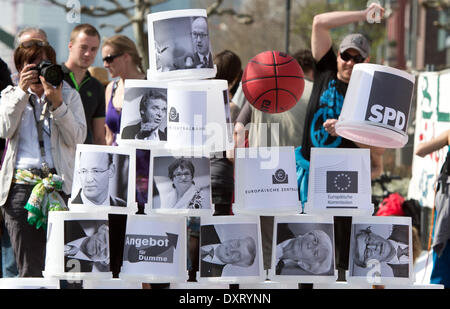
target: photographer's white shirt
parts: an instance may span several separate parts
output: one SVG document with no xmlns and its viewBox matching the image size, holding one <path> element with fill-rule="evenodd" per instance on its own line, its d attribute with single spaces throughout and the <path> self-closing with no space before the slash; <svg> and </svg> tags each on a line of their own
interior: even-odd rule
<svg viewBox="0 0 450 309">
<path fill-rule="evenodd" d="M 36 118 L 38 121 L 44 104 L 45 94 L 40 98 L 29 89 L 28 92 L 32 94 L 35 104 L 35 111 L 29 102 L 23 111 L 19 131 L 20 137 L 16 162 L 15 169 L 40 168 L 42 162 L 37 129 Z M 51 133 L 50 129 L 51 125 L 51 118 L 45 118 L 43 125 L 43 137 L 45 153 L 45 161 L 50 169 L 54 167 L 51 149 L 51 142 L 50 137 Z M 33 111 L 35 112 L 35 116 L 33 115 Z"/>
</svg>

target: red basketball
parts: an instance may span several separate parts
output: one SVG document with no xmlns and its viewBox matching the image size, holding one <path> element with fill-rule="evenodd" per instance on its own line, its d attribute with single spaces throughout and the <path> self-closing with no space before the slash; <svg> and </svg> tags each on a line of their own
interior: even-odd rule
<svg viewBox="0 0 450 309">
<path fill-rule="evenodd" d="M 261 111 L 268 113 L 282 113 L 294 107 L 303 94 L 304 88 L 304 74 L 302 69 L 298 62 L 293 58 L 285 53 L 277 51 L 265 51 L 257 55 L 249 61 L 244 71 L 242 79 L 242 85 L 245 97 L 254 107 Z"/>
</svg>

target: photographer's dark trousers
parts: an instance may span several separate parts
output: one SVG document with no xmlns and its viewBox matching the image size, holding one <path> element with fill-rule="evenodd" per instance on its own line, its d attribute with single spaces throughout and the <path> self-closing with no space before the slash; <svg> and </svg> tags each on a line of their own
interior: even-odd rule
<svg viewBox="0 0 450 309">
<path fill-rule="evenodd" d="M 11 242 L 14 252 L 19 273 L 19 277 L 42 277 L 42 271 L 44 270 L 45 262 L 46 236 L 46 230 L 42 228 L 38 229 L 33 225 L 30 225 L 27 221 L 28 215 L 28 211 L 24 208 L 32 192 L 34 185 L 18 184 L 12 183 L 9 192 L 8 199 L 1 209 L 4 220 Z M 67 204 L 68 196 L 61 192 L 61 195 Z"/>
</svg>

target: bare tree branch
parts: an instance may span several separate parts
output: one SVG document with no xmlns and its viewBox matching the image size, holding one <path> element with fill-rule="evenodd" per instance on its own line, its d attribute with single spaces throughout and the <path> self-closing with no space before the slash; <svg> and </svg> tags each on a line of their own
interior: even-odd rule
<svg viewBox="0 0 450 309">
<path fill-rule="evenodd" d="M 233 16 L 239 23 L 245 24 L 249 24 L 253 23 L 253 18 L 250 14 L 237 13 L 234 9 L 230 8 L 222 9 L 220 8 L 221 4 L 222 6 L 223 0 L 218 0 L 212 4 L 206 9 L 208 17 L 209 16 L 216 15 L 220 16 L 227 15 Z"/>
<path fill-rule="evenodd" d="M 112 27 L 116 33 L 120 33 L 127 27 L 132 26 L 136 42 L 136 46 L 138 49 L 144 62 L 144 67 L 148 67 L 148 57 L 146 31 L 145 27 L 148 15 L 151 11 L 152 6 L 169 1 L 167 0 L 129 0 L 130 5 L 124 5 L 118 0 L 103 0 L 111 5 L 109 7 L 92 5 L 88 6 L 84 5 L 80 6 L 80 13 L 86 15 L 99 18 L 111 16 L 118 14 L 124 15 L 129 20 L 121 25 L 101 24 L 99 28 Z M 239 13 L 231 8 L 220 8 L 224 2 L 223 0 L 215 0 L 206 10 L 208 16 L 216 15 L 221 16 L 228 15 L 233 17 L 238 23 L 245 24 L 249 24 L 253 23 L 252 15 Z M 73 7 L 67 6 L 67 0 L 45 0 L 50 3 L 63 9 L 67 12 L 73 10 Z"/>
<path fill-rule="evenodd" d="M 86 6 L 84 5 L 80 6 L 80 13 L 95 17 L 105 17 L 117 14 L 121 14 L 126 16 L 130 16 L 128 12 L 129 10 L 134 9 L 137 5 L 133 5 L 128 7 L 124 7 L 120 5 L 120 4 L 113 0 L 106 0 L 112 3 L 117 3 L 118 7 L 114 8 L 106 8 L 98 6 L 97 7 L 93 6 Z M 50 3 L 62 8 L 67 12 L 71 10 L 71 7 L 67 7 L 65 3 L 62 3 L 57 0 L 46 0 Z"/>
<path fill-rule="evenodd" d="M 136 19 L 132 19 L 127 22 L 119 26 L 111 24 L 107 24 L 103 23 L 99 25 L 99 28 L 107 28 L 105 27 L 113 28 L 115 33 L 119 33 L 123 31 L 126 28 L 132 24 L 136 22 L 137 23 L 139 23 L 141 21 Z"/>
</svg>

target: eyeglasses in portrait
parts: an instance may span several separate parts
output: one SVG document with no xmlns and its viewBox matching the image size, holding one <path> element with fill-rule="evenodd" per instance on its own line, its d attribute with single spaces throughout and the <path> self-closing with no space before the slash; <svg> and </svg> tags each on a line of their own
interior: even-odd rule
<svg viewBox="0 0 450 309">
<path fill-rule="evenodd" d="M 211 211 L 212 207 L 211 200 L 210 158 L 205 157 L 184 157 L 162 156 L 155 156 L 153 159 L 153 175 L 152 210 L 206 210 Z"/>
<path fill-rule="evenodd" d="M 165 72 L 188 69 L 207 68 L 213 68 L 213 63 L 207 17 L 202 16 L 191 16 L 187 17 L 179 17 L 153 21 L 154 37 L 154 47 L 156 62 L 156 68 L 158 72 Z"/>
<path fill-rule="evenodd" d="M 409 281 L 412 279 L 412 243 L 411 218 L 407 217 L 388 217 L 382 217 L 366 218 L 366 223 L 362 220 L 355 222 L 352 226 L 350 245 L 350 252 L 349 275 L 352 279 L 361 278 L 361 280 L 378 281 L 382 282 Z"/>
<path fill-rule="evenodd" d="M 81 208 L 84 210 L 99 210 L 103 207 L 112 207 L 126 211 L 135 199 L 134 196 L 135 155 L 135 150 L 132 155 L 131 149 L 126 149 L 116 146 L 78 145 L 75 165 L 74 180 L 72 188 L 72 198 L 69 205 L 69 209 Z"/>
</svg>

